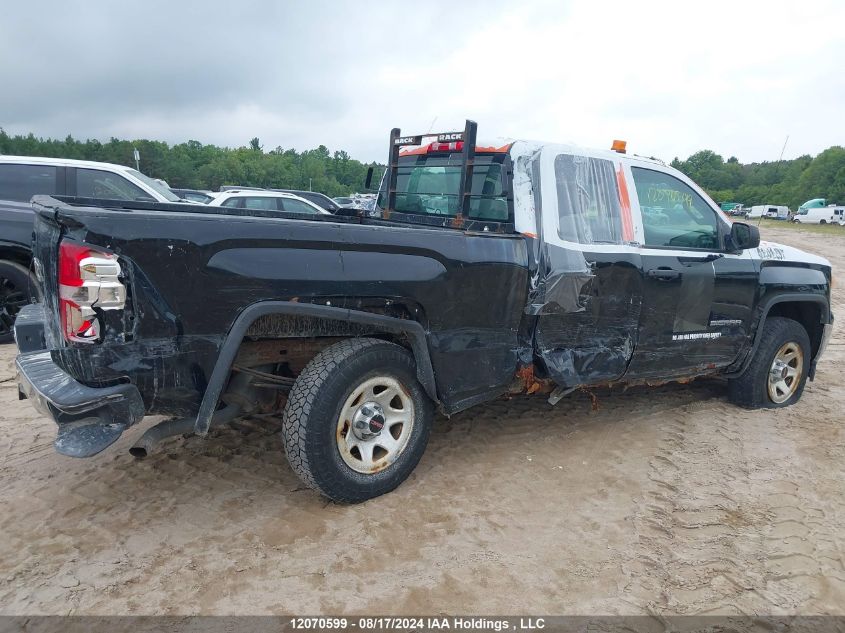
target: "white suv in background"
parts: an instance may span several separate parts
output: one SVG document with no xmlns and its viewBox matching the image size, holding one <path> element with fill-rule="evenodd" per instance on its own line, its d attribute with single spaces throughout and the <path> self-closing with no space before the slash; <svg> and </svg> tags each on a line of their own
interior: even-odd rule
<svg viewBox="0 0 845 633">
<path fill-rule="evenodd" d="M 134 201 L 164 203 L 184 202 L 164 185 L 131 168 L 116 164 L 56 158 L 0 155 L 0 343 L 11 340 L 11 328 L 19 310 L 37 296 L 37 282 L 31 272 L 32 260 L 31 248 L 34 213 L 29 200 L 35 195 L 70 196 L 100 200 L 107 205 L 109 201 Z"/>
<path fill-rule="evenodd" d="M 34 194 L 64 195 L 109 200 L 149 201 L 156 202 L 183 202 L 180 198 L 164 185 L 132 168 L 116 164 L 57 158 L 0 155 L 0 199 L 28 203 Z"/>
<path fill-rule="evenodd" d="M 329 212 L 307 200 L 293 194 L 268 190 L 244 189 L 246 190 L 229 190 L 218 193 L 214 199 L 208 203 L 208 206 L 263 210 L 275 210 L 293 213 L 331 215 Z"/>
</svg>

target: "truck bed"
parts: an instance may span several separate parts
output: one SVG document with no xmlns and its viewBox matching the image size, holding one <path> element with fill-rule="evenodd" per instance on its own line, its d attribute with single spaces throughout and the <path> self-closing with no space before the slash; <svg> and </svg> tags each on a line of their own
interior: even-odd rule
<svg viewBox="0 0 845 633">
<path fill-rule="evenodd" d="M 454 411 L 506 390 L 516 368 L 519 351 L 518 331 L 528 288 L 528 244 L 521 236 L 477 233 L 336 216 L 296 216 L 279 212 L 257 212 L 179 204 L 113 202 L 94 207 L 91 200 L 39 197 L 33 202 L 37 213 L 35 254 L 43 271 L 46 309 L 54 341 L 60 341 L 56 275 L 57 243 L 63 239 L 99 247 L 118 255 L 130 298 L 126 311 L 104 313 L 106 334 L 102 343 L 91 345 L 52 344 L 52 354 L 58 365 L 83 384 L 101 386 L 125 382 L 130 375 L 139 388 L 148 413 L 196 414 L 221 351 L 237 318 L 249 307 L 269 301 L 281 305 L 308 304 L 417 323 L 425 332 L 431 363 L 437 379 L 435 396 L 445 411 Z M 302 339 L 341 335 L 350 327 L 348 317 L 339 318 L 335 327 L 309 317 L 281 313 L 264 315 L 246 329 L 245 339 L 291 338 Z"/>
</svg>

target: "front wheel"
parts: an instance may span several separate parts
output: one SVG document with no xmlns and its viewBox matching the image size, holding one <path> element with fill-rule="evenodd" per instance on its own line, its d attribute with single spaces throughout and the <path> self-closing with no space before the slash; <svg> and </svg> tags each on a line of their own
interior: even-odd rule
<svg viewBox="0 0 845 633">
<path fill-rule="evenodd" d="M 765 321 L 760 343 L 750 364 L 740 376 L 729 381 L 729 398 L 735 403 L 748 408 L 778 408 L 791 405 L 799 400 L 805 385 L 809 369 L 811 350 L 810 340 L 804 327 L 796 321 L 781 317 L 771 317 Z"/>
<path fill-rule="evenodd" d="M 433 406 L 417 379 L 414 358 L 403 347 L 377 339 L 359 338 L 340 342 L 325 349 L 312 359 L 297 379 L 289 395 L 283 418 L 283 435 L 285 450 L 292 469 L 310 487 L 335 501 L 351 503 L 360 502 L 392 491 L 408 477 L 419 461 L 428 442 L 433 418 Z"/>
</svg>

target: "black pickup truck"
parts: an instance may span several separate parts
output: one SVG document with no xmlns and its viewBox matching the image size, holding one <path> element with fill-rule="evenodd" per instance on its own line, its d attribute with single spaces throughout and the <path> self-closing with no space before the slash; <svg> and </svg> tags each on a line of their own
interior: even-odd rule
<svg viewBox="0 0 845 633">
<path fill-rule="evenodd" d="M 45 299 L 22 310 L 15 326 L 20 393 L 58 423 L 57 451 L 82 458 L 100 452 L 147 414 L 172 416 L 141 436 L 130 452 L 144 457 L 163 436 L 206 432 L 212 427 L 249 413 L 283 411 L 283 442 L 291 467 L 310 486 L 332 499 L 354 503 L 392 490 L 408 476 L 425 450 L 435 409 L 447 415 L 509 393 L 543 393 L 553 403 L 578 387 L 624 382 L 653 384 L 705 375 L 726 376 L 730 399 L 746 407 L 783 407 L 797 402 L 830 335 L 831 266 L 825 259 L 786 246 L 760 242 L 756 227 L 729 220 L 693 182 L 660 162 L 615 151 L 594 151 L 560 145 L 519 142 L 481 144 L 470 121 L 463 131 L 423 137 L 391 132 L 389 165 L 382 182 L 376 211 L 347 216 L 297 216 L 285 213 L 116 201 L 96 205 L 71 198 L 36 197 L 35 271 Z"/>
</svg>

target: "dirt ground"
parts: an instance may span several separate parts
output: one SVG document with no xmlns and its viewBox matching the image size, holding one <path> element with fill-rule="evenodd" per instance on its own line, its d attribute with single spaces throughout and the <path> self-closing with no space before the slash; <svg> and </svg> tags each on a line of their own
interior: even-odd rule
<svg viewBox="0 0 845 633">
<path fill-rule="evenodd" d="M 437 422 L 427 453 L 410 480 L 393 493 L 359 506 L 335 506 L 300 485 L 285 461 L 277 425 L 250 420 L 203 438 L 173 438 L 149 459 L 137 463 L 126 451 L 142 429 L 134 429 L 102 455 L 84 461 L 54 453 L 55 426 L 17 398 L 12 368 L 14 346 L 0 346 L 0 612 L 6 614 L 262 614 L 278 613 L 421 614 L 427 613 L 656 614 L 845 614 L 845 439 L 842 428 L 845 394 L 838 368 L 845 359 L 845 336 L 840 326 L 800 404 L 785 410 L 748 412 L 729 405 L 718 381 L 598 392 L 600 408 L 593 412 L 587 394 L 574 395 L 552 408 L 540 397 L 498 401 Z M 845 238 L 782 229 L 765 229 L 764 237 L 820 253 L 845 271 Z M 834 291 L 835 312 L 845 319 L 845 291 L 841 281 Z"/>
</svg>

